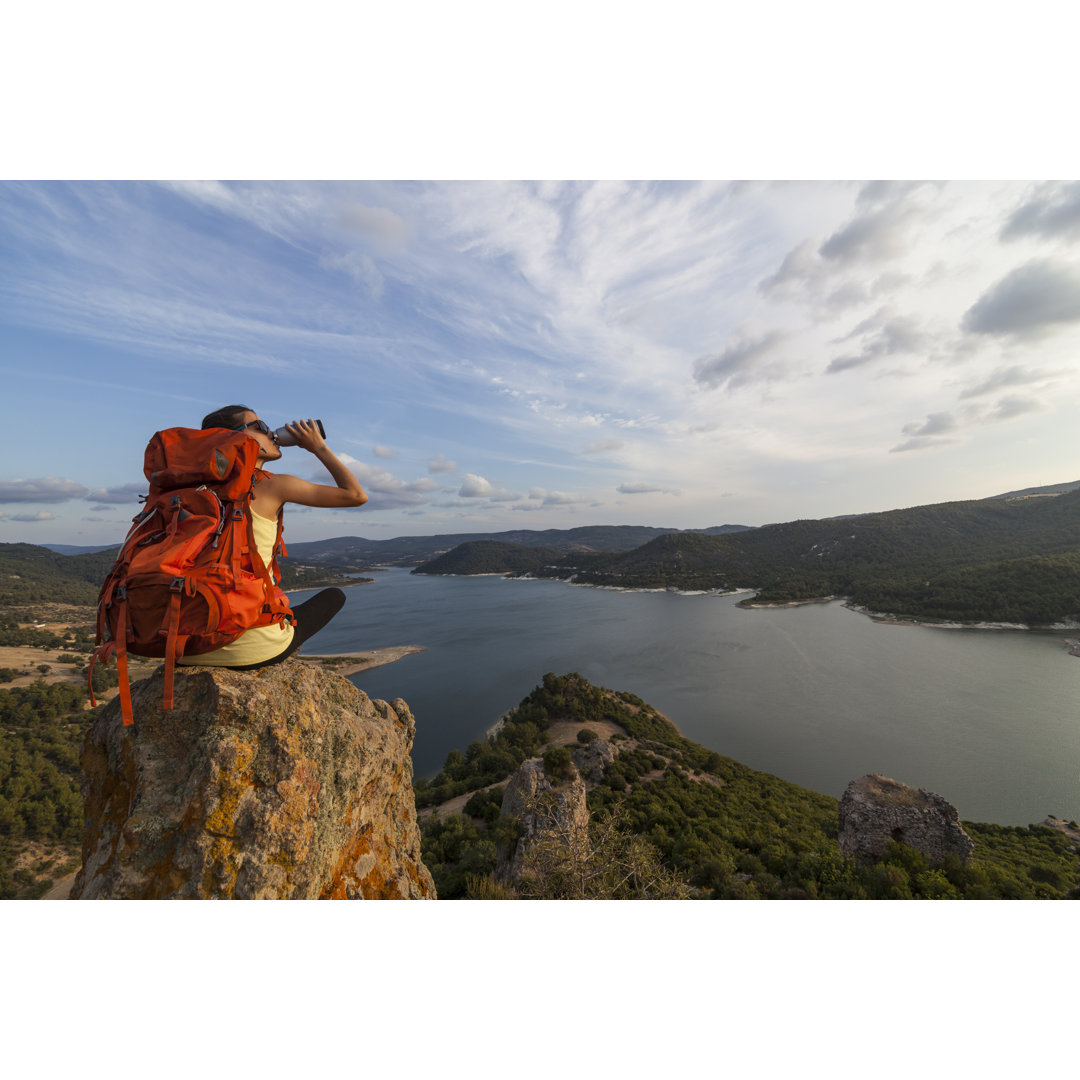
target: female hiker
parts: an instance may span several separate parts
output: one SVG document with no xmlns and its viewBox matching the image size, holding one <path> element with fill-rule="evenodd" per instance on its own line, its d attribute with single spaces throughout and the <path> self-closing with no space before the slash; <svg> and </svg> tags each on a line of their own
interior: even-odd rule
<svg viewBox="0 0 1080 1080">
<path fill-rule="evenodd" d="M 263 464 L 279 459 L 283 454 L 270 429 L 253 410 L 241 405 L 230 405 L 209 414 L 202 420 L 201 429 L 220 428 L 244 432 L 259 444 L 260 452 L 256 465 L 251 511 L 254 540 L 265 565 L 270 565 L 280 515 L 285 503 L 327 508 L 359 507 L 369 498 L 350 471 L 327 446 L 314 420 L 297 421 L 286 426 L 299 446 L 316 456 L 330 473 L 334 486 L 315 484 L 291 475 L 266 472 Z M 296 625 L 287 622 L 249 629 L 230 643 L 214 651 L 180 658 L 177 662 L 189 666 L 216 666 L 239 670 L 253 670 L 285 660 L 332 619 L 345 603 L 345 595 L 339 588 L 326 589 L 293 609 Z"/>
</svg>

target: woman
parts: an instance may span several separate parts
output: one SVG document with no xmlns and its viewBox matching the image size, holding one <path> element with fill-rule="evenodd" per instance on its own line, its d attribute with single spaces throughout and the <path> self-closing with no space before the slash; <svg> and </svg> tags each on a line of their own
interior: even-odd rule
<svg viewBox="0 0 1080 1080">
<path fill-rule="evenodd" d="M 369 499 L 348 468 L 329 450 L 314 420 L 296 421 L 286 426 L 300 447 L 315 455 L 328 470 L 336 486 L 314 484 L 294 476 L 266 472 L 262 465 L 283 455 L 268 426 L 248 407 L 232 404 L 205 416 L 200 427 L 243 431 L 260 445 L 251 506 L 252 524 L 256 545 L 265 565 L 270 565 L 277 533 L 278 517 L 285 503 L 327 508 L 361 506 Z M 345 603 L 345 594 L 338 588 L 325 589 L 293 610 L 296 626 L 287 622 L 249 629 L 234 641 L 212 652 L 184 657 L 177 662 L 184 665 L 225 667 L 235 670 L 253 670 L 281 662 L 298 650 L 301 644 L 323 628 Z"/>
</svg>

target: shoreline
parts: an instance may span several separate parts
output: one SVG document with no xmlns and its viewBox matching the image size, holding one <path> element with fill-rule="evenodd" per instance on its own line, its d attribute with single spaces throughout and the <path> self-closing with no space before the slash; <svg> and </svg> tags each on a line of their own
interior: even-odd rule
<svg viewBox="0 0 1080 1080">
<path fill-rule="evenodd" d="M 312 654 L 298 653 L 295 658 L 306 661 L 319 663 L 321 666 L 346 676 L 392 663 L 411 655 L 426 651 L 425 647 L 413 645 L 384 647 L 364 651 L 332 654 Z"/>
</svg>

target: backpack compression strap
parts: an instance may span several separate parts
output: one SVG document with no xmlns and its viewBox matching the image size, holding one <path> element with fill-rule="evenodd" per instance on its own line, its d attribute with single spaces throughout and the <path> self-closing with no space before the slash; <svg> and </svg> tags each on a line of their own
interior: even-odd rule
<svg viewBox="0 0 1080 1080">
<path fill-rule="evenodd" d="M 165 668 L 162 711 L 172 711 L 174 707 L 173 699 L 176 661 L 178 656 L 182 656 L 189 636 L 179 634 L 181 599 L 184 591 L 193 596 L 195 591 L 190 581 L 182 577 L 175 577 L 170 585 L 170 602 L 166 625 L 161 629 L 166 635 Z"/>
<path fill-rule="evenodd" d="M 127 628 L 126 611 L 126 597 L 122 588 L 118 590 L 119 610 L 116 638 L 105 643 L 92 653 L 88 667 L 88 685 L 92 707 L 98 704 L 93 690 L 92 679 L 94 664 L 98 660 L 107 665 L 114 652 L 116 657 L 123 727 L 133 725 L 133 716 L 126 645 Z"/>
</svg>

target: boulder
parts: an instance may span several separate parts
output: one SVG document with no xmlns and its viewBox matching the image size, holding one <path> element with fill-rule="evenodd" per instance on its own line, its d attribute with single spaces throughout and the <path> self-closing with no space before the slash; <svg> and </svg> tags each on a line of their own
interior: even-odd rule
<svg viewBox="0 0 1080 1080">
<path fill-rule="evenodd" d="M 955 854 L 966 862 L 973 852 L 974 843 L 961 826 L 957 809 L 941 796 L 923 789 L 915 789 L 897 781 L 877 774 L 869 774 L 849 783 L 840 801 L 839 810 L 839 844 L 842 852 L 867 860 L 875 860 L 884 855 L 890 841 L 897 841 L 922 852 L 934 863 L 941 863 L 947 854 Z"/>
<path fill-rule="evenodd" d="M 233 898 L 238 899 L 435 899 L 435 884 L 421 860 L 410 754 L 416 724 L 406 702 L 371 700 L 343 676 L 296 658 L 249 673 L 209 668 L 177 668 L 173 711 L 161 711 L 163 668 L 133 687 L 134 727 L 123 728 L 117 699 L 101 710 L 85 740 L 81 757 L 86 814 L 82 866 L 71 891 L 71 899 Z"/>
<path fill-rule="evenodd" d="M 581 774 L 590 783 L 595 784 L 601 782 L 606 767 L 614 761 L 617 755 L 616 745 L 605 739 L 597 739 L 589 743 L 572 749 L 572 761 Z"/>
</svg>

